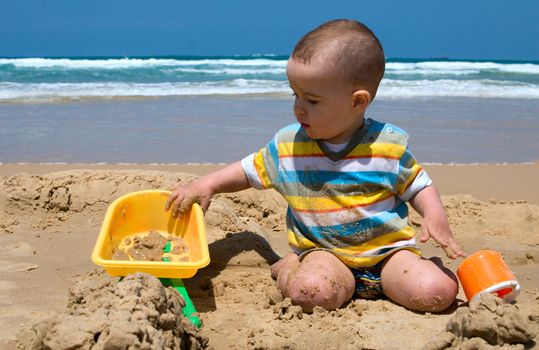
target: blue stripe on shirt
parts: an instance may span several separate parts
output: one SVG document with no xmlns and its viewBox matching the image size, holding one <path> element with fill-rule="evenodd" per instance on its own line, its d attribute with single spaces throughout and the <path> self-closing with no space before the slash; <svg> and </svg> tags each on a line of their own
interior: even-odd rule
<svg viewBox="0 0 539 350">
<path fill-rule="evenodd" d="M 294 222 L 301 232 L 307 232 L 314 238 L 318 240 L 337 234 L 344 237 L 349 236 L 363 232 L 372 231 L 377 228 L 390 221 L 397 219 L 403 219 L 407 217 L 408 211 L 405 202 L 401 202 L 397 207 L 392 210 L 380 213 L 378 215 L 366 218 L 350 223 L 328 226 L 307 226 L 300 222 L 293 216 Z"/>
<path fill-rule="evenodd" d="M 387 187 L 392 187 L 397 180 L 397 174 L 389 172 L 373 171 L 344 172 L 324 171 L 317 170 L 315 171 L 297 171 L 279 171 L 278 180 L 279 183 L 299 183 L 313 185 L 320 185 L 324 184 L 333 185 L 343 185 L 356 184 L 360 185 L 365 184 L 375 184 Z"/>
</svg>

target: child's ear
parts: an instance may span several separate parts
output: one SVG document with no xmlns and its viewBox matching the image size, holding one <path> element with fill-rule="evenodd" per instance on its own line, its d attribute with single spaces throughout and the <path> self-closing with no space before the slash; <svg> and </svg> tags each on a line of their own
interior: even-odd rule
<svg viewBox="0 0 539 350">
<path fill-rule="evenodd" d="M 364 110 L 367 108 L 371 101 L 371 97 L 370 93 L 366 90 L 358 90 L 353 93 L 353 108 L 356 109 Z"/>
</svg>

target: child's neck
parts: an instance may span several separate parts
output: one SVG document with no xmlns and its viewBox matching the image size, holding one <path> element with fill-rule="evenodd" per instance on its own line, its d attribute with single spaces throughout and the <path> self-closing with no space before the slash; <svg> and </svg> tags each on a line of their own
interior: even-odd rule
<svg viewBox="0 0 539 350">
<path fill-rule="evenodd" d="M 354 131 L 354 132 L 349 135 L 345 138 L 337 141 L 322 140 L 328 147 L 329 148 L 333 150 L 332 147 L 340 148 L 338 147 L 343 146 L 342 148 L 344 148 L 365 125 L 365 118 L 362 118 L 361 123 Z"/>
<path fill-rule="evenodd" d="M 340 143 L 333 143 L 325 141 L 323 141 L 327 148 L 332 152 L 337 153 L 343 150 L 347 145 L 350 142 L 351 138 L 350 139 Z"/>
</svg>

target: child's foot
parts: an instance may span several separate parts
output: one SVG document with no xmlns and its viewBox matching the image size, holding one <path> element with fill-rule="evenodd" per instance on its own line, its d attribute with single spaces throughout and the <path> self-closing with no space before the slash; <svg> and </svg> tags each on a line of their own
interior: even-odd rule
<svg viewBox="0 0 539 350">
<path fill-rule="evenodd" d="M 293 253 L 290 253 L 283 258 L 275 263 L 271 266 L 271 274 L 274 279 L 277 279 L 281 270 L 290 270 L 290 269 L 299 267 L 300 264 L 298 255 L 297 255 Z"/>
<path fill-rule="evenodd" d="M 271 266 L 272 277 L 276 279 L 276 283 L 277 287 L 285 298 L 289 296 L 288 286 L 290 281 L 299 269 L 301 265 L 299 258 L 296 254 L 290 252 L 287 256 Z"/>
</svg>

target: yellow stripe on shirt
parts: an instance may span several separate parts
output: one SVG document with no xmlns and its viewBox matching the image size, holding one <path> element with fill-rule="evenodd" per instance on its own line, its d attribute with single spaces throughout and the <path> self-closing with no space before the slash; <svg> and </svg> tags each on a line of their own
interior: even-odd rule
<svg viewBox="0 0 539 350">
<path fill-rule="evenodd" d="M 345 210 L 351 208 L 371 205 L 377 202 L 387 199 L 394 194 L 384 189 L 383 190 L 361 195 L 340 196 L 330 197 L 313 197 L 291 196 L 284 196 L 285 199 L 292 208 L 297 211 L 318 212 L 327 212 Z"/>
<path fill-rule="evenodd" d="M 405 146 L 397 144 L 387 143 L 374 143 L 370 144 L 357 145 L 345 158 L 360 158 L 379 157 L 397 159 L 401 157 L 405 150 Z M 289 157 L 326 157 L 316 142 L 282 142 L 277 145 L 280 158 Z"/>
<path fill-rule="evenodd" d="M 269 188 L 271 184 L 271 182 L 267 173 L 266 168 L 264 164 L 264 157 L 262 153 L 263 152 L 259 152 L 255 154 L 254 161 L 254 167 L 256 170 L 260 181 L 264 188 Z"/>
<path fill-rule="evenodd" d="M 350 152 L 345 158 L 364 158 L 373 157 L 371 158 L 379 157 L 397 159 L 399 159 L 406 150 L 405 146 L 399 144 L 383 143 L 373 143 L 371 144 L 365 144 L 359 145 Z"/>
<path fill-rule="evenodd" d="M 417 176 L 422 170 L 423 168 L 414 161 L 415 164 L 412 166 L 410 174 L 406 180 L 397 184 L 397 192 L 402 195 Z"/>
<path fill-rule="evenodd" d="M 277 144 L 279 157 L 290 157 L 321 156 L 325 156 L 323 152 L 320 148 L 316 142 L 281 142 Z"/>
</svg>

